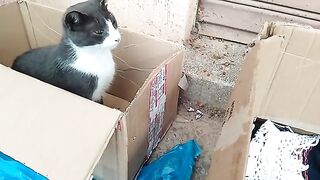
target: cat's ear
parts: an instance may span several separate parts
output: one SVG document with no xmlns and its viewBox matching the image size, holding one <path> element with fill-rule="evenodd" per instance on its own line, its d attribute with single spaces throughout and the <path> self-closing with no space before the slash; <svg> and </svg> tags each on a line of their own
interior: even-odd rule
<svg viewBox="0 0 320 180">
<path fill-rule="evenodd" d="M 107 8 L 108 0 L 90 0 L 93 1 L 99 4 L 99 6 L 103 7 L 102 8 L 107 10 Z"/>
<path fill-rule="evenodd" d="M 107 7 L 107 0 L 100 0 L 100 6 L 103 7 Z"/>
<path fill-rule="evenodd" d="M 64 20 L 66 22 L 64 22 L 67 28 L 68 28 L 72 31 L 76 31 L 81 29 L 86 22 L 88 18 L 88 16 L 77 11 L 72 11 L 68 13 L 67 13 Z"/>
<path fill-rule="evenodd" d="M 99 0 L 100 2 L 100 6 L 105 10 L 107 10 L 108 3 L 107 0 Z"/>
</svg>

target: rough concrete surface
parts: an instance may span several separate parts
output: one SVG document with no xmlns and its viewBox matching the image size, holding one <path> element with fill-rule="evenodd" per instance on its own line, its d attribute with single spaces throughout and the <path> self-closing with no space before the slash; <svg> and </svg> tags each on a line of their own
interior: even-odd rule
<svg viewBox="0 0 320 180">
<path fill-rule="evenodd" d="M 181 42 L 189 38 L 190 32 L 193 26 L 196 17 L 198 0 L 185 0 L 181 1 L 163 0 L 134 0 L 136 1 L 128 0 L 109 0 L 108 2 L 110 9 L 115 15 L 117 18 L 119 26 L 125 26 L 129 29 L 146 34 L 148 34 L 163 39 L 176 42 Z"/>
<path fill-rule="evenodd" d="M 190 40 L 186 45 L 187 46 L 186 61 L 184 68 L 184 72 L 186 73 L 189 84 L 189 89 L 182 95 L 188 99 L 202 102 L 212 107 L 220 108 L 224 108 L 228 100 L 229 95 L 232 88 L 240 71 L 240 68 L 243 62 L 243 58 L 247 48 L 245 45 L 204 36 L 197 35 L 196 37 Z"/>
<path fill-rule="evenodd" d="M 195 21 L 198 4 L 198 0 L 185 0 L 181 1 L 163 0 L 134 0 L 136 1 L 128 0 L 108 0 L 108 9 L 114 13 L 120 27 L 126 27 L 133 31 L 158 37 L 159 38 L 180 43 L 188 38 L 191 30 Z M 74 4 L 88 0 L 61 0 L 57 1 L 53 0 L 30 0 L 30 1 L 42 4 L 56 9 L 63 10 Z M 0 1 L 13 1 L 11 0 L 0 0 Z"/>
<path fill-rule="evenodd" d="M 186 142 L 187 140 L 194 139 L 198 142 L 201 147 L 202 151 L 200 156 L 196 163 L 196 167 L 193 174 L 193 179 L 198 180 L 206 179 L 207 173 L 210 166 L 212 152 L 215 145 L 220 134 L 222 125 L 222 117 L 224 112 L 220 110 L 206 107 L 201 104 L 193 103 L 185 100 L 179 104 L 178 113 L 177 119 L 174 122 L 166 135 L 162 141 L 161 141 L 151 157 L 150 162 L 158 158 L 177 144 Z M 197 109 L 201 110 L 205 114 L 201 119 L 196 120 L 195 116 L 196 112 L 187 112 L 188 107 L 192 107 L 197 110 Z"/>
<path fill-rule="evenodd" d="M 17 1 L 15 0 L 0 0 L 0 6 L 3 5 Z"/>
</svg>

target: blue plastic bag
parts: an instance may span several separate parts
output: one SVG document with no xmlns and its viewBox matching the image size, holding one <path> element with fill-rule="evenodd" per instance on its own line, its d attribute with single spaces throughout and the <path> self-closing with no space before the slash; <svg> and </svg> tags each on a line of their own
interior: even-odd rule
<svg viewBox="0 0 320 180">
<path fill-rule="evenodd" d="M 39 174 L 23 164 L 17 161 L 1 152 L 0 153 L 0 179 L 3 180 L 46 180 L 48 179 L 40 174 Z"/>
<path fill-rule="evenodd" d="M 184 144 L 180 144 L 176 146 L 158 159 L 143 167 L 137 179 L 140 180 L 187 180 L 191 179 L 192 174 L 195 163 L 196 158 L 200 155 L 201 151 L 200 147 L 195 140 L 190 140 Z"/>
</svg>

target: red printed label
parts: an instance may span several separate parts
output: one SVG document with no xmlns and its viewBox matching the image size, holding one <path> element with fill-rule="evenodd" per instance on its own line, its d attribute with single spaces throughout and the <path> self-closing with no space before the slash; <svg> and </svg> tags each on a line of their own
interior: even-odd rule
<svg viewBox="0 0 320 180">
<path fill-rule="evenodd" d="M 155 77 L 150 84 L 149 108 L 150 112 L 149 113 L 149 125 L 148 144 L 148 156 L 150 155 L 159 142 L 160 139 L 159 134 L 162 128 L 164 116 L 165 108 L 166 96 L 167 64 L 166 66 L 162 68 L 158 74 Z"/>
</svg>

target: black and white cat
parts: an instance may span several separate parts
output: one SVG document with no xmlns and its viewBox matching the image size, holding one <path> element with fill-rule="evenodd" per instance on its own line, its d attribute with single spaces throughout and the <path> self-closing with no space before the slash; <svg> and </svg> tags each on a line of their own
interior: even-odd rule
<svg viewBox="0 0 320 180">
<path fill-rule="evenodd" d="M 27 52 L 16 58 L 12 67 L 15 70 L 31 76 L 48 83 L 97 102 L 102 102 L 102 97 L 104 93 L 110 85 L 113 79 L 115 72 L 115 64 L 112 55 L 111 50 L 117 46 L 121 38 L 115 17 L 108 10 L 105 0 L 91 0 L 77 4 L 68 8 L 63 19 L 63 27 L 64 31 L 62 39 L 58 45 L 35 49 Z"/>
</svg>

